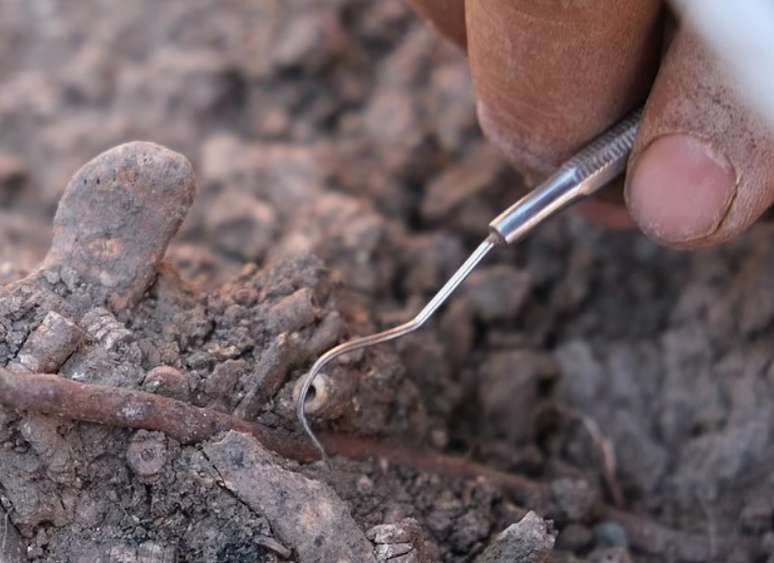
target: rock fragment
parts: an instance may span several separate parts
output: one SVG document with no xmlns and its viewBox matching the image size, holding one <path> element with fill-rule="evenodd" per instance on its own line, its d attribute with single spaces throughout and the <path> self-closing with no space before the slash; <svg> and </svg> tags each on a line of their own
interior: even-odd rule
<svg viewBox="0 0 774 563">
<path fill-rule="evenodd" d="M 474 563 L 542 563 L 546 561 L 555 543 L 555 535 L 550 524 L 545 521 L 534 513 L 530 511 L 522 520 L 510 526 L 496 536 L 492 542 L 482 554 L 476 559 Z"/>
<path fill-rule="evenodd" d="M 206 443 L 203 448 L 204 453 L 222 478 L 224 486 L 250 507 L 266 516 L 279 540 L 294 549 L 300 563 L 375 563 L 372 546 L 352 518 L 346 505 L 329 486 L 281 467 L 274 456 L 265 450 L 251 437 L 235 432 L 229 432 L 220 439 Z"/>
<path fill-rule="evenodd" d="M 127 342 L 132 338 L 132 333 L 121 324 L 110 311 L 102 307 L 96 307 L 85 314 L 80 322 L 90 336 L 100 343 L 105 350 L 110 351 L 120 344 Z"/>
<path fill-rule="evenodd" d="M 70 355 L 75 351 L 82 339 L 83 333 L 75 323 L 56 312 L 50 311 L 44 318 L 42 322 L 26 340 L 15 361 L 9 365 L 9 369 L 42 373 L 54 373 Z"/>
<path fill-rule="evenodd" d="M 296 331 L 313 323 L 319 311 L 315 304 L 314 291 L 310 288 L 302 288 L 281 299 L 272 306 L 267 316 L 268 329 L 275 333 L 290 332 Z"/>
<path fill-rule="evenodd" d="M 375 553 L 377 561 L 388 561 L 392 563 L 434 563 L 440 560 L 440 554 L 437 546 L 427 538 L 424 531 L 416 520 L 412 518 L 406 518 L 396 523 L 377 525 L 367 531 L 366 535 L 375 545 Z"/>
<path fill-rule="evenodd" d="M 178 229 L 192 202 L 195 190 L 194 174 L 190 163 L 185 157 L 159 145 L 146 142 L 131 142 L 113 148 L 101 154 L 83 166 L 71 179 L 59 204 L 54 221 L 54 235 L 52 245 L 43 265 L 43 270 L 66 265 L 75 270 L 83 280 L 96 284 L 99 289 L 95 297 L 104 299 L 111 307 L 121 309 L 136 303 L 152 281 L 169 242 Z"/>
<path fill-rule="evenodd" d="M 297 356 L 296 351 L 297 343 L 285 333 L 281 333 L 260 356 L 253 370 L 255 375 L 253 387 L 249 389 L 235 409 L 234 414 L 242 418 L 251 419 L 257 415 L 261 407 L 277 393 L 287 378 L 289 369 Z"/>
<path fill-rule="evenodd" d="M 318 356 L 335 345 L 342 336 L 345 329 L 345 323 L 340 314 L 337 310 L 332 310 L 322 319 L 314 334 L 304 344 L 304 349 L 307 356 L 312 357 Z"/>
</svg>

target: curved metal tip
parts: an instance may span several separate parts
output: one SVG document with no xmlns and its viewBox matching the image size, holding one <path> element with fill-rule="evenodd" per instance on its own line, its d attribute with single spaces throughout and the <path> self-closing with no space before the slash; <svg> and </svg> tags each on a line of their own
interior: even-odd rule
<svg viewBox="0 0 774 563">
<path fill-rule="evenodd" d="M 327 354 L 318 360 L 304 377 L 302 381 L 300 391 L 296 405 L 296 415 L 305 433 L 320 454 L 322 460 L 328 469 L 331 469 L 330 462 L 324 447 L 312 430 L 307 418 L 305 410 L 306 402 L 310 388 L 314 380 L 318 375 L 321 368 L 318 364 Z"/>
<path fill-rule="evenodd" d="M 313 432 L 307 419 L 305 409 L 307 397 L 313 382 L 325 366 L 341 355 L 367 347 L 392 340 L 414 331 L 421 327 L 448 298 L 497 243 L 492 236 L 483 241 L 423 309 L 411 320 L 396 327 L 371 335 L 352 339 L 333 348 L 320 357 L 301 381 L 300 388 L 296 401 L 296 411 L 297 417 L 304 431 L 315 447 L 321 453 L 321 458 L 328 468 L 331 468 L 330 461 L 322 444 Z"/>
<path fill-rule="evenodd" d="M 354 339 L 333 348 L 320 357 L 304 377 L 297 400 L 297 416 L 306 434 L 320 453 L 323 460 L 329 468 L 329 461 L 324 448 L 311 429 L 305 414 L 306 399 L 313 381 L 324 367 L 339 355 L 394 339 L 414 331 L 421 327 L 448 298 L 495 245 L 515 242 L 537 225 L 578 198 L 590 195 L 619 173 L 624 167 L 638 130 L 640 115 L 639 109 L 593 142 L 562 166 L 559 171 L 542 185 L 507 209 L 490 223 L 491 232 L 430 301 L 415 317 L 406 323 L 373 335 Z"/>
</svg>

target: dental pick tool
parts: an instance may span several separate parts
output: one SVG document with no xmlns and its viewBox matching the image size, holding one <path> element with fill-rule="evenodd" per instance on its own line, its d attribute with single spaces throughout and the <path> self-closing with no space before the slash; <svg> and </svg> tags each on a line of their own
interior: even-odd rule
<svg viewBox="0 0 774 563">
<path fill-rule="evenodd" d="M 331 349 L 321 356 L 299 383 L 296 407 L 297 416 L 305 432 L 319 451 L 324 462 L 329 463 L 324 447 L 313 432 L 306 418 L 305 407 L 307 397 L 315 379 L 329 363 L 341 355 L 398 338 L 419 329 L 437 310 L 495 246 L 514 243 L 522 239 L 545 220 L 572 204 L 593 194 L 624 171 L 639 128 L 641 110 L 637 110 L 584 148 L 564 164 L 548 179 L 504 211 L 489 224 L 490 234 L 474 251 L 438 292 L 417 315 L 406 323 L 372 335 L 354 338 Z"/>
</svg>

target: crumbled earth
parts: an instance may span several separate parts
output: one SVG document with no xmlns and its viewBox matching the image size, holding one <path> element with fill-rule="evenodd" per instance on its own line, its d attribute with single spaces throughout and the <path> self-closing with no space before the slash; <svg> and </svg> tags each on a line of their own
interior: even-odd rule
<svg viewBox="0 0 774 563">
<path fill-rule="evenodd" d="M 16 374 L 50 370 L 74 381 L 147 391 L 294 434 L 293 385 L 320 353 L 345 338 L 396 324 L 414 313 L 485 235 L 485 223 L 524 189 L 520 179 L 479 135 L 463 56 L 425 27 L 403 3 L 360 0 L 251 0 L 111 3 L 30 1 L 0 3 L 0 364 Z M 547 494 L 517 498 L 486 480 L 451 476 L 379 460 L 334 460 L 334 469 L 278 458 L 245 434 L 227 433 L 184 444 L 163 433 L 105 426 L 0 407 L 0 562 L 315 561 L 339 544 L 336 557 L 402 563 L 496 561 L 503 548 L 548 562 L 774 561 L 774 269 L 773 226 L 763 222 L 733 244 L 688 254 L 660 248 L 637 233 L 605 231 L 568 212 L 517 248 L 496 251 L 427 329 L 390 345 L 346 358 L 331 369 L 316 399 L 314 426 L 345 434 L 396 439 L 426 451 L 457 455 L 540 483 Z M 313 517 L 326 541 L 318 544 L 303 517 Z"/>
</svg>

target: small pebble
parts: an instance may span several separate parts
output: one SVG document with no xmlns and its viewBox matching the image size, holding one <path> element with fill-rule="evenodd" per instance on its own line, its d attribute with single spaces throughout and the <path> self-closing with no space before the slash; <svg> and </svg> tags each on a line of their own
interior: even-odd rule
<svg viewBox="0 0 774 563">
<path fill-rule="evenodd" d="M 439 429 L 435 429 L 430 432 L 430 440 L 433 446 L 439 449 L 442 449 L 448 446 L 450 440 L 449 435 L 446 429 L 440 428 Z"/>
<path fill-rule="evenodd" d="M 620 547 L 627 548 L 629 544 L 627 534 L 624 528 L 618 523 L 610 521 L 606 521 L 596 525 L 593 530 L 595 541 L 598 545 L 608 547 Z"/>
<path fill-rule="evenodd" d="M 373 481 L 367 476 L 363 475 L 357 480 L 356 487 L 359 493 L 364 494 L 369 494 L 373 491 L 374 485 Z"/>
<path fill-rule="evenodd" d="M 158 366 L 148 372 L 143 383 L 143 389 L 152 393 L 184 401 L 188 400 L 191 391 L 188 376 L 176 368 L 169 366 Z"/>
</svg>

